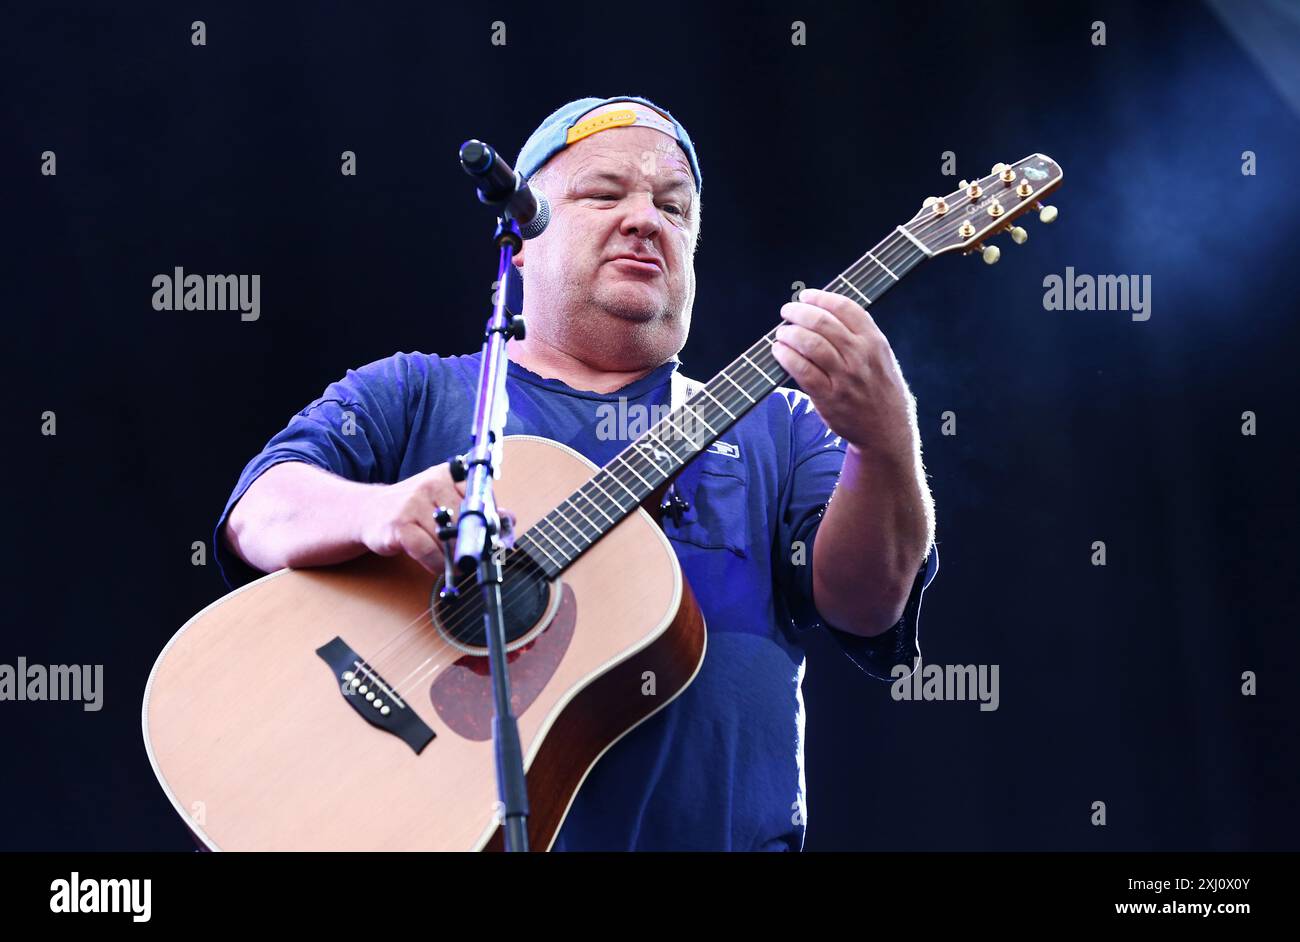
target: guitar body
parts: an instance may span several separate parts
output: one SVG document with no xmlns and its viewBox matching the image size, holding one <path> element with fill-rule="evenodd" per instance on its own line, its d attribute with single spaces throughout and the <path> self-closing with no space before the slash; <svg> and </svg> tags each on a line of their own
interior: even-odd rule
<svg viewBox="0 0 1300 942">
<path fill-rule="evenodd" d="M 158 658 L 146 688 L 142 716 L 146 746 L 160 783 L 197 838 L 213 850 L 479 850 L 500 848 L 490 682 L 483 649 L 466 645 L 429 615 L 435 578 L 409 558 L 365 556 L 336 567 L 277 571 L 212 603 L 177 632 Z M 615 741 L 677 696 L 692 681 L 704 658 L 706 627 L 670 544 L 651 516 L 639 508 L 615 526 L 547 588 L 546 612 L 507 646 L 514 711 L 518 721 L 528 782 L 530 847 L 549 850 L 576 793 L 592 766 Z M 495 485 L 498 504 L 514 513 L 521 535 L 591 477 L 596 467 L 566 446 L 527 435 L 506 438 L 503 476 Z M 322 652 L 353 651 L 383 683 L 370 683 L 369 698 L 343 680 Z M 402 719 L 403 736 L 374 724 L 385 706 L 384 721 Z"/>
</svg>

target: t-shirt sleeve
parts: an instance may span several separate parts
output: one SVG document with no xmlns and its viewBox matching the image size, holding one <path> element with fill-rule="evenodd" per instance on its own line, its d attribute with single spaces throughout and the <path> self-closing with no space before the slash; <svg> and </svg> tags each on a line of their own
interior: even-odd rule
<svg viewBox="0 0 1300 942">
<path fill-rule="evenodd" d="M 219 518 L 214 533 L 215 556 L 225 581 L 232 589 L 264 574 L 246 563 L 223 543 L 222 532 L 233 508 L 256 479 L 274 465 L 291 461 L 305 462 L 353 481 L 372 483 L 396 483 L 407 441 L 412 372 L 406 354 L 400 354 L 348 371 L 344 377 L 328 386 L 323 394 L 292 417 L 285 428 L 272 437 L 260 453 L 246 465 Z"/>
<path fill-rule="evenodd" d="M 919 569 L 899 623 L 876 637 L 863 637 L 839 630 L 825 623 L 813 604 L 812 563 L 817 531 L 842 468 L 846 447 L 842 440 L 827 428 L 805 394 L 793 391 L 782 391 L 791 408 L 791 442 L 789 472 L 782 494 L 776 544 L 773 551 L 779 604 L 783 604 L 792 627 L 799 633 L 824 627 L 836 644 L 860 669 L 879 679 L 892 681 L 898 678 L 890 673 L 896 664 L 906 664 L 910 671 L 920 654 L 918 632 L 921 597 L 938 569 L 937 549 L 932 545 L 924 565 Z"/>
</svg>

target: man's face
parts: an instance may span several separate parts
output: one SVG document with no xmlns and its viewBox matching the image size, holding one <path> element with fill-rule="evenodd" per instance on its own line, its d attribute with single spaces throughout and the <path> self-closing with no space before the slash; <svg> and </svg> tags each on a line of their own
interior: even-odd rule
<svg viewBox="0 0 1300 942">
<path fill-rule="evenodd" d="M 549 161 L 537 184 L 551 202 L 552 220 L 543 236 L 529 241 L 515 259 L 525 274 L 525 299 L 531 326 L 541 327 L 543 340 L 561 345 L 576 355 L 593 354 L 598 361 L 629 356 L 668 359 L 684 345 L 695 291 L 693 256 L 698 229 L 698 207 L 690 165 L 675 141 L 655 129 L 634 126 L 601 131 L 566 148 Z"/>
</svg>

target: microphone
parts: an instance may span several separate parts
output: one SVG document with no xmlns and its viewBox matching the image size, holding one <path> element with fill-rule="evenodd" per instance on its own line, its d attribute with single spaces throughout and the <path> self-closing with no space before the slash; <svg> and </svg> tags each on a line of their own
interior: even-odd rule
<svg viewBox="0 0 1300 942">
<path fill-rule="evenodd" d="M 478 197 L 484 204 L 503 209 L 503 215 L 518 222 L 522 239 L 536 238 L 545 230 L 550 220 L 550 206 L 542 191 L 533 192 L 518 173 L 490 146 L 478 140 L 468 140 L 460 148 L 460 161 L 465 172 L 479 182 Z"/>
</svg>

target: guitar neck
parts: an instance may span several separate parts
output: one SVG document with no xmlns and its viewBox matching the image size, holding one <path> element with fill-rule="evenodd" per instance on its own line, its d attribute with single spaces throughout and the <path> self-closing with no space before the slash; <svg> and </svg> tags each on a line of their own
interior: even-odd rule
<svg viewBox="0 0 1300 942">
<path fill-rule="evenodd" d="M 790 378 L 771 353 L 776 331 L 775 326 L 706 384 L 627 447 L 558 506 L 526 531 L 516 542 L 516 548 L 524 551 L 552 578 L 558 576 L 584 552 L 774 390 Z M 865 307 L 874 302 L 931 253 L 900 226 L 847 269 L 839 274 L 823 289 L 852 298 Z"/>
</svg>

